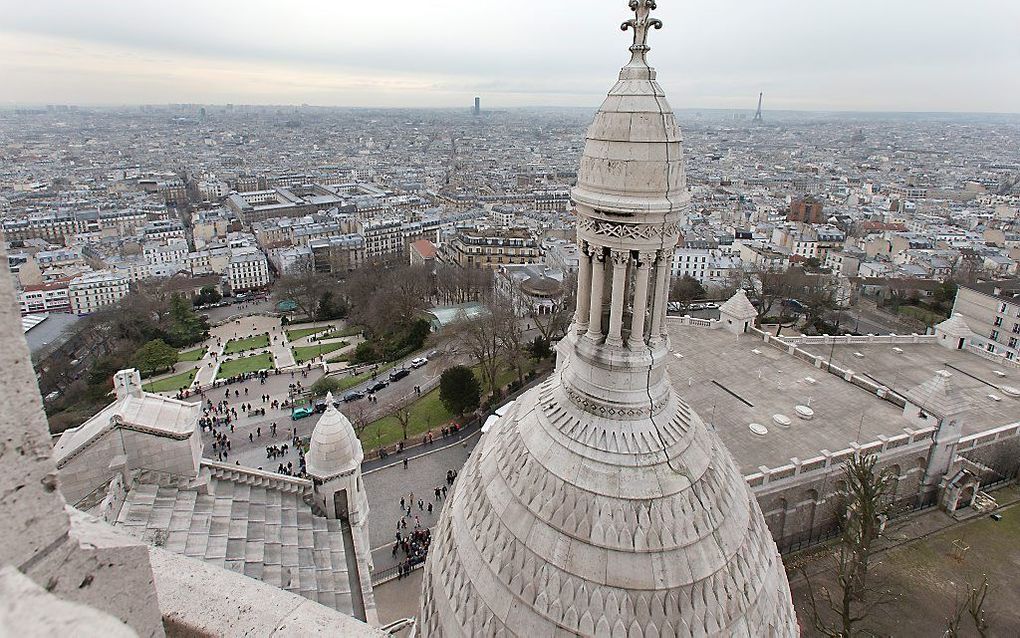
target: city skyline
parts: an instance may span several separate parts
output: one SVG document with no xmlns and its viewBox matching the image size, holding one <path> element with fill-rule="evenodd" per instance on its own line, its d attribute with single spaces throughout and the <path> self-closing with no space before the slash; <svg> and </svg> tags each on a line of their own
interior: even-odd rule
<svg viewBox="0 0 1020 638">
<path fill-rule="evenodd" d="M 5 24 L 0 29 L 0 75 L 6 78 L 3 105 L 62 103 L 101 105 L 160 103 L 234 103 L 366 107 L 469 107 L 474 96 L 481 95 L 483 107 L 554 106 L 594 107 L 602 100 L 604 72 L 619 67 L 628 35 L 590 26 L 619 21 L 618 3 L 588 4 L 572 0 L 553 4 L 527 0 L 511 5 L 441 1 L 426 4 L 395 0 L 384 7 L 304 3 L 300 12 L 285 13 L 269 3 L 199 5 L 143 6 L 113 0 L 88 6 L 61 2 L 15 3 L 4 0 Z M 1003 81 L 1020 62 L 1020 46 L 1010 32 L 1020 16 L 1020 7 L 990 0 L 969 3 L 964 19 L 982 29 L 961 28 L 960 3 L 907 1 L 889 7 L 870 0 L 850 6 L 802 5 L 791 0 L 769 3 L 735 2 L 717 5 L 699 2 L 662 2 L 658 13 L 670 27 L 652 40 L 651 62 L 665 71 L 661 82 L 677 108 L 755 109 L 758 91 L 764 91 L 767 110 L 961 112 L 1014 113 L 1020 111 L 1020 86 Z M 579 42 L 569 36 L 573 32 L 598 34 Z"/>
</svg>

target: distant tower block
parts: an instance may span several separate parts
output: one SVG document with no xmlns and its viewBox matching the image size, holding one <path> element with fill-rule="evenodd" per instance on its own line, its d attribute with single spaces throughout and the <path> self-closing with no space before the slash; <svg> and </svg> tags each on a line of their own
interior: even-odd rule
<svg viewBox="0 0 1020 638">
<path fill-rule="evenodd" d="M 475 116 L 480 115 L 480 97 L 475 97 L 474 100 L 474 106 L 473 110 Z"/>
<path fill-rule="evenodd" d="M 763 92 L 760 91 L 758 104 L 756 113 L 752 121 L 758 122 L 762 122 L 762 110 Z"/>
</svg>

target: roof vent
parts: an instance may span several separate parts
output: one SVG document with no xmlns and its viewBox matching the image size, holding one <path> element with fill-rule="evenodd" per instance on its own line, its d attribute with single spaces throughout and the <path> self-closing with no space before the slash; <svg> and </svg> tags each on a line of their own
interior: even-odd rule
<svg viewBox="0 0 1020 638">
<path fill-rule="evenodd" d="M 992 400 L 996 402 L 1000 402 L 1002 399 L 998 395 L 992 394 L 988 394 L 987 397 Z"/>
<path fill-rule="evenodd" d="M 813 385 L 817 384 L 817 380 L 812 377 L 805 377 L 804 380 L 807 384 Z"/>
<path fill-rule="evenodd" d="M 864 358 L 864 354 L 860 352 L 855 352 L 854 351 L 853 356 L 860 358 Z"/>
<path fill-rule="evenodd" d="M 792 420 L 788 417 L 782 414 L 775 414 L 772 418 L 773 422 L 777 425 L 784 428 L 788 427 L 792 424 Z"/>
<path fill-rule="evenodd" d="M 762 424 L 758 423 L 750 423 L 748 427 L 750 431 L 754 434 L 758 436 L 765 436 L 768 432 L 767 427 Z"/>
<path fill-rule="evenodd" d="M 1006 376 L 1007 375 L 1003 372 L 998 370 L 994 370 L 993 373 L 994 374 L 999 377 L 1001 378 Z"/>
<path fill-rule="evenodd" d="M 797 416 L 805 420 L 811 420 L 814 415 L 813 409 L 805 405 L 797 405 L 795 409 Z"/>
<path fill-rule="evenodd" d="M 897 347 L 893 347 L 893 351 L 898 354 L 901 354 L 905 351 L 901 348 Z"/>
</svg>

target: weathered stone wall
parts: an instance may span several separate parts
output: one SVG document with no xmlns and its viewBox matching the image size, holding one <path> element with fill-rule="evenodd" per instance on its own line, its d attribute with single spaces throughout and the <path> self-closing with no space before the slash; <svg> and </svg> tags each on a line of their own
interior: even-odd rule
<svg viewBox="0 0 1020 638">
<path fill-rule="evenodd" d="M 806 473 L 779 480 L 755 489 L 755 493 L 768 525 L 779 548 L 784 552 L 799 548 L 824 539 L 836 532 L 841 506 L 839 493 L 843 489 L 842 464 L 834 464 L 822 471 Z M 919 491 L 926 467 L 930 445 L 915 445 L 880 453 L 878 470 L 889 470 L 894 478 L 892 497 L 896 511 L 908 511 L 916 506 Z"/>
<path fill-rule="evenodd" d="M 182 476 L 197 475 L 201 449 L 200 435 L 197 431 L 186 440 L 176 440 L 121 428 L 116 428 L 105 433 L 87 448 L 69 460 L 60 470 L 61 490 L 68 502 L 75 504 L 98 488 L 108 483 L 113 473 L 109 468 L 110 462 L 117 456 L 123 454 L 127 456 L 129 470 L 150 470 Z"/>
<path fill-rule="evenodd" d="M 78 513 L 72 518 L 65 510 L 65 500 L 58 488 L 57 471 L 51 452 L 51 443 L 41 398 L 20 323 L 5 249 L 0 242 L 0 367 L 5 375 L 0 397 L 0 513 L 0 566 L 13 566 L 48 591 L 66 600 L 87 604 L 118 618 L 142 636 L 162 636 L 163 632 L 148 557 L 137 550 L 138 543 L 96 527 Z"/>
</svg>

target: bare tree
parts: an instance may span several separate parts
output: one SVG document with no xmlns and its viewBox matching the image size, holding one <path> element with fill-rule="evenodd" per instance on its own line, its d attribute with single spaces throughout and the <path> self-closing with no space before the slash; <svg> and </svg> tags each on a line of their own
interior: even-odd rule
<svg viewBox="0 0 1020 638">
<path fill-rule="evenodd" d="M 411 413 L 410 404 L 406 404 L 397 408 L 394 413 L 402 432 L 402 438 L 405 442 L 409 437 L 409 430 L 411 419 Z"/>
<path fill-rule="evenodd" d="M 504 319 L 501 311 L 489 312 L 474 318 L 468 318 L 462 315 L 451 327 L 454 333 L 475 360 L 480 367 L 483 384 L 494 396 L 497 391 L 497 379 L 499 371 L 501 357 L 505 351 L 504 341 L 500 332 L 503 328 Z"/>
<path fill-rule="evenodd" d="M 366 405 L 362 402 L 348 403 L 344 410 L 356 433 L 360 440 L 362 434 L 371 421 L 370 418 L 370 413 Z"/>
<path fill-rule="evenodd" d="M 324 292 L 334 285 L 332 281 L 323 275 L 310 270 L 286 275 L 277 281 L 273 291 L 274 298 L 278 301 L 290 301 L 294 303 L 302 315 L 310 319 L 314 319 L 318 308 L 319 302 Z"/>
<path fill-rule="evenodd" d="M 947 626 L 944 638 L 957 638 L 962 635 L 959 628 L 965 614 L 969 615 L 978 634 L 983 638 L 989 635 L 990 627 L 985 615 L 984 606 L 989 589 L 988 577 L 983 575 L 982 584 L 975 588 L 967 583 L 967 594 L 962 600 L 958 598 L 953 616 L 947 620 Z"/>
<path fill-rule="evenodd" d="M 807 582 L 813 625 L 822 635 L 834 638 L 852 638 L 858 626 L 876 606 L 890 602 L 890 594 L 869 582 L 870 563 L 876 541 L 882 536 L 890 505 L 889 492 L 892 479 L 888 473 L 875 471 L 878 457 L 874 455 L 863 456 L 855 455 L 845 463 L 843 477 L 845 485 L 841 495 L 844 500 L 844 509 L 842 514 L 840 542 L 834 554 L 836 573 L 836 592 L 823 586 L 817 596 L 806 569 L 802 572 Z"/>
<path fill-rule="evenodd" d="M 790 277 L 785 270 L 773 265 L 756 266 L 743 270 L 741 274 L 741 286 L 745 291 L 758 310 L 758 321 L 769 314 L 772 310 L 776 302 L 780 302 L 788 296 L 790 291 Z"/>
</svg>

